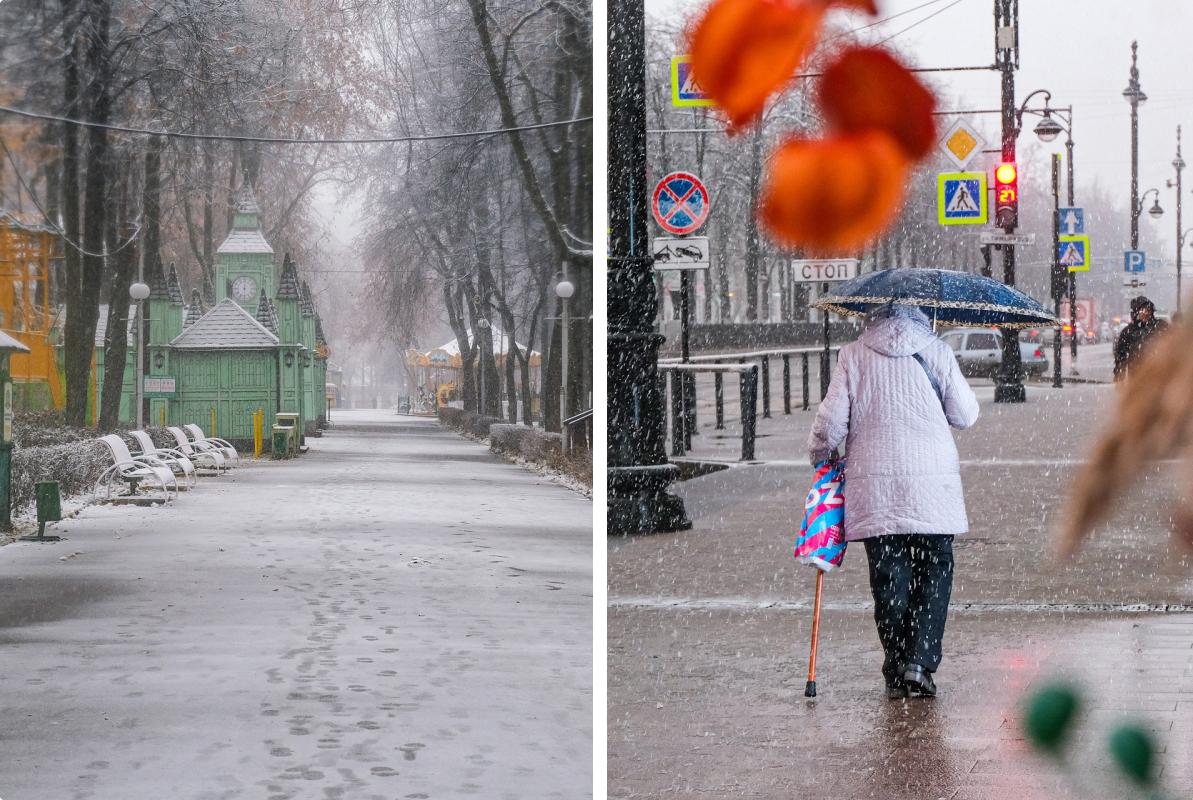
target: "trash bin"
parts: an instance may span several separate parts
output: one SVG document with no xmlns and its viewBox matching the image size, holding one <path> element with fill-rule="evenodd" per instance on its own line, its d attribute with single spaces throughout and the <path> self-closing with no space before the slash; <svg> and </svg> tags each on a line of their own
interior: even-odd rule
<svg viewBox="0 0 1193 800">
<path fill-rule="evenodd" d="M 289 427 L 280 425 L 273 425 L 271 437 L 272 445 L 272 457 L 275 459 L 281 459 L 290 457 L 290 452 L 291 448 L 290 443 L 293 429 Z"/>
<path fill-rule="evenodd" d="M 35 490 L 37 517 L 40 526 L 46 522 L 62 520 L 60 486 L 58 481 L 36 482 Z"/>
<path fill-rule="evenodd" d="M 275 426 L 287 428 L 290 432 L 290 436 L 287 442 L 291 455 L 296 455 L 298 451 L 298 444 L 300 436 L 300 432 L 298 428 L 299 412 L 277 412 L 275 416 Z"/>
</svg>

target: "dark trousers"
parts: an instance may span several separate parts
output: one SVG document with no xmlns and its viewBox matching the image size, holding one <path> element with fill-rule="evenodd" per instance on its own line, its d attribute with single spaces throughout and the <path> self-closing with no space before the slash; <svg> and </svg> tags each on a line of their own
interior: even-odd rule
<svg viewBox="0 0 1193 800">
<path fill-rule="evenodd" d="M 938 669 L 942 655 L 941 649 L 953 577 L 952 535 L 895 534 L 865 539 L 871 587 L 875 605 L 875 618 L 879 637 L 885 652 L 883 674 L 889 684 L 899 676 L 908 663 L 915 663 L 930 671 Z"/>
</svg>

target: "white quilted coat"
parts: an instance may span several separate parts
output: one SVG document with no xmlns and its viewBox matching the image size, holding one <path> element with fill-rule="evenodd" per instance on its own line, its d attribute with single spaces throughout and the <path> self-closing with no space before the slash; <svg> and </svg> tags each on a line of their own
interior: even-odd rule
<svg viewBox="0 0 1193 800">
<path fill-rule="evenodd" d="M 807 444 L 814 464 L 844 443 L 846 459 L 845 486 L 845 535 L 849 541 L 890 534 L 961 534 L 969 531 L 956 448 L 949 426 L 963 430 L 976 422 L 980 408 L 950 349 L 932 333 L 928 319 L 914 307 L 895 307 L 894 316 L 869 320 L 860 339 L 843 347 L 826 397 L 820 406 Z M 919 352 L 936 375 L 944 396 L 943 408 L 926 374 L 911 354 Z"/>
</svg>

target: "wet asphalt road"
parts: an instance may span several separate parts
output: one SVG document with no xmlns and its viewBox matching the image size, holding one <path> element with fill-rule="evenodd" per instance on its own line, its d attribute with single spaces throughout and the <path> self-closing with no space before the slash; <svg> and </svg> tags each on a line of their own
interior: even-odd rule
<svg viewBox="0 0 1193 800">
<path fill-rule="evenodd" d="M 1146 472 L 1116 514 L 1072 563 L 1058 564 L 1051 558 L 1051 534 L 1069 482 L 1114 399 L 1111 386 L 1072 386 L 1059 390 L 1032 386 L 1025 406 L 994 406 L 988 388 L 978 388 L 983 417 L 975 428 L 957 435 L 972 533 L 957 543 L 953 602 L 936 700 L 886 701 L 881 687 L 881 653 L 873 625 L 863 549 L 851 548 L 843 568 L 827 577 L 816 701 L 804 699 L 814 572 L 791 559 L 791 547 L 811 473 L 802 451 L 812 414 L 773 418 L 759 425 L 775 463 L 734 468 L 676 485 L 696 526 L 689 532 L 609 539 L 609 790 L 617 798 L 951 798 L 1055 798 L 1103 796 L 1065 789 L 1056 771 L 1029 752 L 1019 731 L 1019 703 L 1025 691 L 1040 681 L 1063 675 L 1085 686 L 1087 701 L 1075 757 L 1081 773 L 1105 783 L 1107 727 L 1122 716 L 1142 716 L 1161 740 L 1163 777 L 1178 796 L 1193 796 L 1193 564 L 1167 536 L 1171 504 L 1178 495 L 1179 470 L 1165 464 Z"/>
<path fill-rule="evenodd" d="M 58 544 L 15 544 L 0 548 L 0 717 L 4 722 L 0 798 L 55 798 L 212 798 L 570 798 L 591 796 L 592 700 L 591 502 L 491 455 L 431 422 L 375 412 L 338 412 L 339 427 L 298 461 L 253 463 L 225 478 L 204 481 L 169 509 L 91 508 L 59 526 L 68 540 Z"/>
</svg>

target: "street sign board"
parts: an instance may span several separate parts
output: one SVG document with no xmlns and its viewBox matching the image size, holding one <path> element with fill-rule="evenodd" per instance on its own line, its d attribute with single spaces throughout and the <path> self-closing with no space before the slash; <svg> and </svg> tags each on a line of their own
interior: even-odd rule
<svg viewBox="0 0 1193 800">
<path fill-rule="evenodd" d="M 1057 249 L 1057 260 L 1061 266 L 1067 268 L 1069 272 L 1089 271 L 1091 260 L 1089 236 L 1067 236 L 1063 235 L 1058 238 Z"/>
<path fill-rule="evenodd" d="M 654 270 L 708 270 L 710 262 L 709 257 L 709 237 L 686 237 L 682 238 L 664 237 L 656 237 L 653 241 Z"/>
<path fill-rule="evenodd" d="M 708 191 L 699 178 L 690 173 L 678 171 L 669 174 L 660 180 L 656 186 L 652 196 L 652 211 L 656 221 L 665 231 L 680 236 L 692 233 L 701 227 L 708 219 L 710 200 Z"/>
<path fill-rule="evenodd" d="M 716 105 L 692 78 L 691 73 L 691 58 L 688 54 L 672 57 L 671 64 L 672 105 L 678 107 L 706 107 Z"/>
<path fill-rule="evenodd" d="M 835 282 L 848 280 L 857 276 L 859 260 L 854 258 L 843 258 L 839 259 L 810 259 L 792 260 L 792 280 L 799 283 L 812 283 Z"/>
<path fill-rule="evenodd" d="M 987 180 L 985 172 L 964 172 L 962 173 L 942 173 L 938 175 L 938 220 L 941 225 L 984 224 L 988 221 Z"/>
<path fill-rule="evenodd" d="M 985 143 L 977 131 L 962 119 L 958 119 L 948 130 L 940 142 L 941 151 L 960 169 L 964 170 L 975 155 L 982 150 Z"/>
<path fill-rule="evenodd" d="M 1146 271 L 1146 256 L 1144 251 L 1124 251 L 1124 271 L 1128 273 L 1142 273 Z"/>
<path fill-rule="evenodd" d="M 1130 288 L 1141 288 L 1147 285 L 1146 281 L 1136 278 L 1123 279 L 1123 286 Z"/>
<path fill-rule="evenodd" d="M 143 378 L 144 383 L 143 390 L 146 395 L 173 396 L 176 392 L 176 378 L 172 377 L 149 377 L 147 376 Z"/>
<path fill-rule="evenodd" d="M 1084 221 L 1084 212 L 1083 208 L 1075 207 L 1063 207 L 1059 209 L 1059 227 L 1062 234 L 1070 236 L 1085 234 Z"/>
<path fill-rule="evenodd" d="M 981 244 L 1004 245 L 1034 245 L 1035 241 L 1035 237 L 1034 233 L 1024 233 L 1010 234 L 998 232 L 982 232 L 979 238 Z"/>
</svg>

